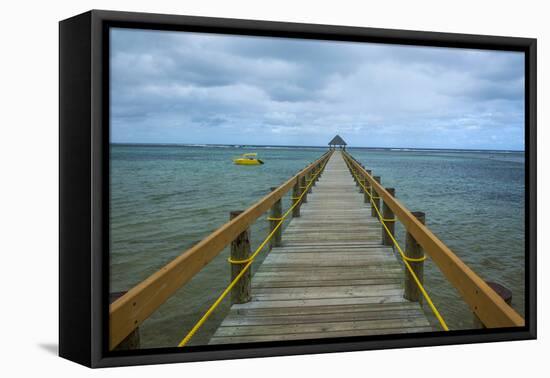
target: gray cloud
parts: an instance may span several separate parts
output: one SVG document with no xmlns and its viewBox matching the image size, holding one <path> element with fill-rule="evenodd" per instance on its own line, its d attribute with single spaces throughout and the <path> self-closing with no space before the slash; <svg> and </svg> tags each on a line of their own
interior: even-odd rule
<svg viewBox="0 0 550 378">
<path fill-rule="evenodd" d="M 353 145 L 375 146 L 523 149 L 524 95 L 524 62 L 522 53 L 442 48 L 215 35 L 205 34 L 114 29 L 111 33 L 111 69 L 112 141 L 118 142 L 209 143 L 323 145 L 337 132 Z"/>
</svg>

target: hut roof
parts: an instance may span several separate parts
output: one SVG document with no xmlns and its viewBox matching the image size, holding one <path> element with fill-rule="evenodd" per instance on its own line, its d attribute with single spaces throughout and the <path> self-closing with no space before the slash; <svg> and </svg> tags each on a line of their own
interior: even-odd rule
<svg viewBox="0 0 550 378">
<path fill-rule="evenodd" d="M 347 143 L 338 135 L 337 135 L 327 144 L 330 145 L 347 145 Z"/>
</svg>

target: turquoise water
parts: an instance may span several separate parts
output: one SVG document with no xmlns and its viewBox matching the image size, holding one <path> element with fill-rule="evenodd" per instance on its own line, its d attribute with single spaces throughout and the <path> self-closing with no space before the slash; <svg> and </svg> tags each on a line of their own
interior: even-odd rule
<svg viewBox="0 0 550 378">
<path fill-rule="evenodd" d="M 246 148 L 238 147 L 112 145 L 111 153 L 111 292 L 128 290 L 213 231 L 228 220 L 230 211 L 245 209 L 326 151 L 316 148 Z M 382 179 L 383 185 L 395 187 L 397 197 L 411 210 L 426 211 L 428 226 L 460 257 L 484 279 L 502 283 L 513 291 L 513 306 L 523 315 L 524 307 L 524 153 L 381 150 L 350 149 L 351 153 Z M 175 346 L 225 287 L 229 281 L 230 273 L 227 248 L 180 290 L 140 327 L 141 346 L 145 348 Z M 471 313 L 436 267 L 428 260 L 425 273 L 426 287 L 452 329 L 471 328 Z M 226 300 L 193 339 L 192 344 L 205 344 L 229 307 Z M 231 158 L 246 152 L 258 152 L 266 164 L 261 166 L 239 166 L 232 164 Z M 253 247 L 258 245 L 267 234 L 268 222 L 262 217 L 252 228 Z M 289 194 L 283 200 L 283 208 L 289 207 Z M 398 226 L 398 236 L 401 241 L 405 232 Z M 255 266 L 262 262 L 261 254 Z"/>
</svg>

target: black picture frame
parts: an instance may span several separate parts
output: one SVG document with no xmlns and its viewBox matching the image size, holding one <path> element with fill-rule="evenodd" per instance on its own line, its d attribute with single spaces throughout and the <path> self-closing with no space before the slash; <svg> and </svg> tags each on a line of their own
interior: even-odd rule
<svg viewBox="0 0 550 378">
<path fill-rule="evenodd" d="M 59 23 L 59 144 L 60 172 L 59 213 L 59 352 L 60 356 L 90 367 L 148 364 L 349 351 L 532 339 L 536 338 L 536 71 L 536 39 L 323 25 L 260 21 L 92 10 Z M 223 347 L 198 347 L 184 353 L 171 348 L 125 352 L 108 352 L 107 344 L 108 316 L 108 265 L 109 131 L 109 110 L 108 29 L 114 27 L 219 33 L 229 34 L 351 41 L 409 45 L 450 47 L 518 51 L 525 53 L 525 80 L 526 238 L 525 327 L 433 333 L 279 343 L 246 344 Z"/>
</svg>

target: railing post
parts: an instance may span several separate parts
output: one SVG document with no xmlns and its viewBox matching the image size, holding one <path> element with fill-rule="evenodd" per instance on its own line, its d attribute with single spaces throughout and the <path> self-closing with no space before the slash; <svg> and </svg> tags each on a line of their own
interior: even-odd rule
<svg viewBox="0 0 550 378">
<path fill-rule="evenodd" d="M 312 181 L 313 174 L 313 170 L 310 170 L 306 176 L 306 185 L 309 185 L 308 191 L 308 193 L 312 193 L 313 182 L 312 184 L 311 181 Z M 310 184 L 311 183 L 311 185 L 308 184 Z"/>
<path fill-rule="evenodd" d="M 422 303 L 422 297 L 419 288 L 411 274 L 407 268 L 405 268 L 404 298 L 410 301 Z M 405 256 L 408 258 L 417 259 L 421 259 L 424 257 L 424 253 L 421 247 L 410 233 L 406 232 Z M 421 284 L 423 283 L 424 261 L 410 261 L 408 262 Z M 417 218 L 420 223 L 425 224 L 425 212 L 411 212 Z"/>
<path fill-rule="evenodd" d="M 248 228 L 237 236 L 231 243 L 230 251 L 231 260 L 236 261 L 242 261 L 248 259 L 250 256 L 250 229 Z M 231 304 L 237 304 L 246 303 L 251 300 L 251 269 L 248 269 L 232 289 L 231 294 Z M 239 274 L 246 264 L 244 263 L 231 263 L 231 282 Z M 230 219 L 234 219 L 244 211 L 230 211 Z"/>
<path fill-rule="evenodd" d="M 282 199 L 278 199 L 273 205 L 270 210 L 270 233 L 272 232 L 280 221 L 282 214 Z M 281 246 L 282 234 L 282 225 L 275 232 L 270 241 L 270 249 Z M 271 191 L 277 190 L 277 187 L 271 187 Z"/>
<path fill-rule="evenodd" d="M 359 175 L 359 193 L 364 193 L 364 188 L 363 188 L 365 185 L 366 179 L 362 172 L 360 170 L 358 177 Z"/>
<path fill-rule="evenodd" d="M 395 238 L 395 217 L 394 213 L 391 209 L 387 204 L 386 201 L 383 201 L 382 210 L 382 216 L 384 220 L 386 226 L 390 232 Z M 384 228 L 382 226 L 382 233 L 383 245 L 389 246 L 393 244 L 392 240 Z M 386 188 L 386 190 L 391 196 L 395 196 L 395 188 Z"/>
<path fill-rule="evenodd" d="M 512 291 L 500 284 L 493 282 L 486 281 L 486 282 L 509 306 L 512 302 Z M 474 311 L 473 316 L 473 322 L 474 328 L 486 328 L 485 326 L 477 316 Z"/>
<path fill-rule="evenodd" d="M 377 213 L 375 209 L 375 205 L 379 210 L 380 206 L 380 201 L 379 194 L 375 191 L 374 186 L 371 185 L 371 193 L 373 201 L 373 202 L 371 210 L 371 216 L 376 217 L 377 217 Z M 379 176 L 373 176 L 373 178 L 376 182 L 380 183 L 381 181 L 381 177 Z"/>
<path fill-rule="evenodd" d="M 316 167 L 315 171 L 317 174 L 315 178 L 315 182 L 317 182 L 321 176 L 322 173 L 321 170 L 322 163 L 323 162 L 319 163 Z"/>
<path fill-rule="evenodd" d="M 369 181 L 365 178 L 365 186 L 366 190 L 364 194 L 364 203 L 370 203 L 370 193 L 372 189 L 372 187 Z M 371 175 L 372 171 L 370 170 L 366 170 L 367 174 L 370 175 Z"/>
<path fill-rule="evenodd" d="M 297 177 L 295 185 L 293 186 L 292 197 L 292 204 L 294 205 L 297 203 L 300 196 L 300 179 L 298 178 Z M 293 217 L 300 217 L 300 205 L 302 204 L 297 204 L 297 205 L 293 207 L 292 214 Z"/>
<path fill-rule="evenodd" d="M 120 342 L 113 350 L 119 351 L 140 349 L 140 334 L 139 327 L 136 327 L 133 331 Z M 127 292 L 125 291 L 121 292 L 116 292 L 110 293 L 110 303 L 112 303 L 122 296 Z"/>
<path fill-rule="evenodd" d="M 307 203 L 307 190 L 305 189 L 307 185 L 306 175 L 303 175 L 300 179 L 300 195 L 303 193 L 302 203 Z"/>
</svg>

